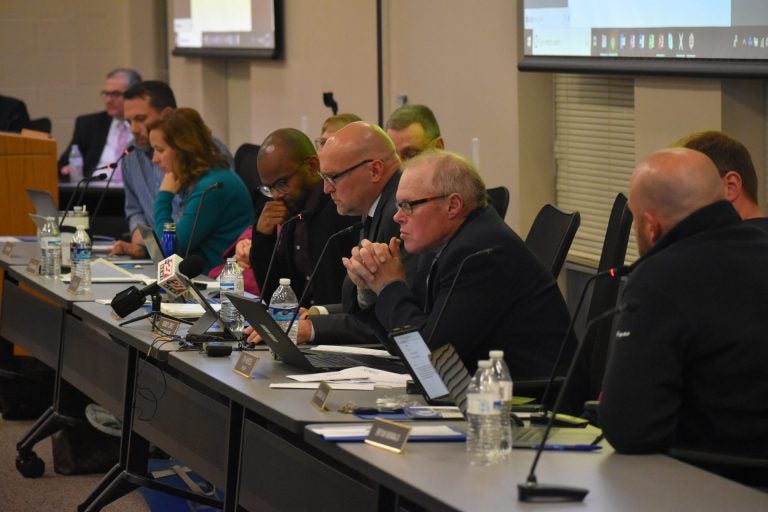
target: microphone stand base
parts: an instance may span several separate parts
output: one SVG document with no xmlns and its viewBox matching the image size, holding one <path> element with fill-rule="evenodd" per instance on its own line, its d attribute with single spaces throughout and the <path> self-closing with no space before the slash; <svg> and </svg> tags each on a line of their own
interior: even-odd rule
<svg viewBox="0 0 768 512">
<path fill-rule="evenodd" d="M 551 485 L 542 485 L 535 483 L 528 483 L 524 484 L 518 484 L 518 500 L 525 502 L 576 502 L 583 501 L 589 491 L 588 489 L 572 487 Z"/>
</svg>

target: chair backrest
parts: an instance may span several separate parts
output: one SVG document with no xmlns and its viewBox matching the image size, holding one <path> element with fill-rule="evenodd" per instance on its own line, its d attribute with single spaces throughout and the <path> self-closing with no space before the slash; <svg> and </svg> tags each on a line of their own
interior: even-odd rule
<svg viewBox="0 0 768 512">
<path fill-rule="evenodd" d="M 508 208 L 509 200 L 509 190 L 504 186 L 501 186 L 487 189 L 490 205 L 493 206 L 501 218 L 504 219 Z"/>
<path fill-rule="evenodd" d="M 52 129 L 52 123 L 49 117 L 43 117 L 42 118 L 32 119 L 26 124 L 25 128 L 42 132 L 51 133 Z"/>
<path fill-rule="evenodd" d="M 525 240 L 527 246 L 551 272 L 556 279 L 559 274 L 580 223 L 580 212 L 567 213 L 548 203 L 539 211 Z"/>
<path fill-rule="evenodd" d="M 616 196 L 610 215 L 597 272 L 604 271 L 624 263 L 633 218 L 627 204 L 627 198 L 622 192 Z M 607 361 L 612 333 L 612 322 L 608 320 L 595 324 L 588 335 L 583 341 L 585 345 L 584 350 L 589 362 L 590 384 L 590 398 L 596 399 L 601 389 L 603 377 Z M 587 321 L 615 307 L 617 302 L 620 286 L 619 280 L 606 276 L 596 280 L 590 301 L 589 309 L 587 315 Z"/>
<path fill-rule="evenodd" d="M 263 201 L 265 197 L 257 190 L 261 183 L 257 166 L 257 157 L 260 146 L 249 143 L 243 143 L 237 150 L 234 157 L 235 172 L 241 177 L 252 196 L 252 201 L 255 207 Z"/>
</svg>

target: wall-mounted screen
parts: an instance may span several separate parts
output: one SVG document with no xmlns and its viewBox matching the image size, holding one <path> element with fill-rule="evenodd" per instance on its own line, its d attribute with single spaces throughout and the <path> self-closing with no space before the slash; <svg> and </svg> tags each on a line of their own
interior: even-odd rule
<svg viewBox="0 0 768 512">
<path fill-rule="evenodd" d="M 274 59 L 281 57 L 282 51 L 282 19 L 281 14 L 282 0 L 173 0 L 173 24 L 175 44 L 173 55 L 182 56 L 225 57 L 236 57 Z"/>
<path fill-rule="evenodd" d="M 759 0 L 524 0 L 523 27 L 523 42 L 524 54 L 518 69 L 604 73 L 628 73 L 715 76 L 768 76 L 768 2 Z"/>
</svg>

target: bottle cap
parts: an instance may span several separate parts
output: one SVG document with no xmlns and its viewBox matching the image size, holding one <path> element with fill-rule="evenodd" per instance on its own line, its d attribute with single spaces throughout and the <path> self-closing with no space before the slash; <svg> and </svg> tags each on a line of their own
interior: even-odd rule
<svg viewBox="0 0 768 512">
<path fill-rule="evenodd" d="M 502 350 L 492 350 L 489 352 L 489 356 L 493 359 L 503 359 L 504 355 L 504 351 Z"/>
<path fill-rule="evenodd" d="M 283 286 L 290 286 L 291 282 L 290 278 L 280 278 L 279 280 L 279 284 Z"/>
<path fill-rule="evenodd" d="M 490 368 L 491 364 L 491 361 L 489 360 L 482 360 L 478 361 L 478 367 L 481 368 Z"/>
<path fill-rule="evenodd" d="M 227 259 L 227 263 L 233 263 L 235 262 L 235 258 L 233 257 L 228 257 Z"/>
</svg>

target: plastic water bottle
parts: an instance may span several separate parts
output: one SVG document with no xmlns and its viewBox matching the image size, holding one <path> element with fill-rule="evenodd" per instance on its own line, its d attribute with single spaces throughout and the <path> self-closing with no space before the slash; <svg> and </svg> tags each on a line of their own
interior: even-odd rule
<svg viewBox="0 0 768 512">
<path fill-rule="evenodd" d="M 489 354 L 491 362 L 491 369 L 496 379 L 499 389 L 499 400 L 497 403 L 501 416 L 501 430 L 500 455 L 504 458 L 510 457 L 513 446 L 513 436 L 511 418 L 511 411 L 513 391 L 513 382 L 508 368 L 504 359 L 504 352 L 501 350 L 491 350 Z"/>
<path fill-rule="evenodd" d="M 61 248 L 61 238 L 59 229 L 54 217 L 47 217 L 46 221 L 41 229 L 39 238 L 42 255 L 42 265 L 40 275 L 56 279 L 60 278 L 62 257 Z"/>
<path fill-rule="evenodd" d="M 281 278 L 279 281 L 279 286 L 272 295 L 268 308 L 272 317 L 281 328 L 285 332 L 298 309 L 298 300 L 294 292 L 291 287 L 291 280 L 287 278 Z M 297 344 L 298 326 L 299 321 L 297 316 L 288 335 L 293 342 Z"/>
<path fill-rule="evenodd" d="M 242 295 L 244 290 L 243 278 L 242 273 L 234 258 L 228 258 L 226 263 L 222 271 L 219 276 L 220 290 L 220 300 L 221 304 L 220 317 L 222 321 L 225 325 L 237 339 L 241 339 L 243 332 L 243 317 L 224 292 Z"/>
<path fill-rule="evenodd" d="M 77 144 L 73 144 L 70 150 L 68 163 L 70 171 L 70 182 L 79 182 L 83 177 L 83 157 Z"/>
<path fill-rule="evenodd" d="M 80 283 L 77 290 L 78 295 L 84 293 L 90 290 L 91 286 L 91 274 L 92 244 L 90 238 L 82 225 L 78 225 L 70 244 L 70 253 L 72 268 L 72 277 L 80 277 Z"/>
<path fill-rule="evenodd" d="M 485 466 L 495 463 L 499 460 L 499 449 L 501 437 L 501 415 L 499 409 L 493 406 L 498 397 L 498 387 L 493 373 L 490 369 L 491 365 L 490 360 L 478 361 L 478 368 L 469 386 L 467 394 L 467 413 L 468 427 L 466 448 L 470 455 L 470 464 L 478 466 Z"/>
<path fill-rule="evenodd" d="M 165 258 L 177 253 L 177 246 L 176 227 L 175 223 L 164 223 L 163 232 L 163 236 L 161 242 L 161 249 Z"/>
</svg>

